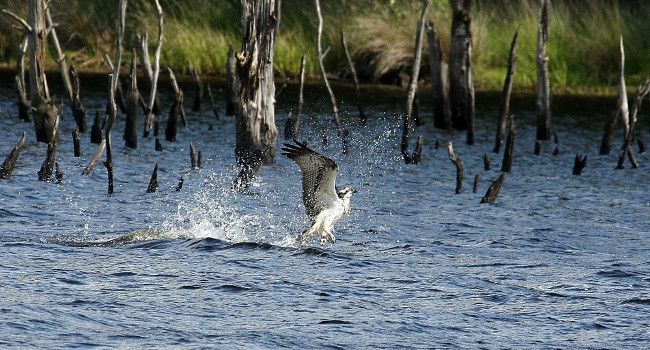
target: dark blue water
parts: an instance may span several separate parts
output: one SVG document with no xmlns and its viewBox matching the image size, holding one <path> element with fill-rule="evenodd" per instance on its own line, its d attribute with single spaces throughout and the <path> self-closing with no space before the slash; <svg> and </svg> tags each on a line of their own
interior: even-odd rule
<svg viewBox="0 0 650 350">
<path fill-rule="evenodd" d="M 332 125 L 327 110 L 312 103 L 304 120 L 304 140 L 339 163 L 338 185 L 358 188 L 351 215 L 335 226 L 336 244 L 299 249 L 294 237 L 308 225 L 301 202 L 300 175 L 296 165 L 279 155 L 276 164 L 265 168 L 247 196 L 229 190 L 234 174 L 234 124 L 230 116 L 215 122 L 206 105 L 200 114 L 188 112 L 189 128 L 180 130 L 177 144 L 163 142 L 164 153 L 154 152 L 153 139 L 141 139 L 138 150 L 125 149 L 122 141 L 123 119 L 118 120 L 114 131 L 116 194 L 107 197 L 106 171 L 100 164 L 89 177 L 79 175 L 96 148 L 82 135 L 82 158 L 72 158 L 71 117 L 65 108 L 58 161 L 65 175 L 63 184 L 38 182 L 36 177 L 47 147 L 35 143 L 31 124 L 17 122 L 13 91 L 6 87 L 0 91 L 0 155 L 7 154 L 23 130 L 28 131 L 28 147 L 23 151 L 12 179 L 0 182 L 0 348 L 122 347 L 153 348 L 169 347 L 266 348 L 288 347 L 369 348 L 645 348 L 650 346 L 650 157 L 640 154 L 640 169 L 614 170 L 617 155 L 597 156 L 601 126 L 609 111 L 555 112 L 562 154 L 553 157 L 554 143 L 545 145 L 542 156 L 533 156 L 533 109 L 518 111 L 518 131 L 513 172 L 507 176 L 496 205 L 478 204 L 489 183 L 499 175 L 501 157 L 491 153 L 496 113 L 493 107 L 481 110 L 476 146 L 466 147 L 464 134 L 446 134 L 432 129 L 430 121 L 418 131 L 427 138 L 422 165 L 403 165 L 399 153 L 400 122 L 393 115 L 403 107 L 390 89 L 373 108 L 373 117 L 365 128 L 358 125 L 353 115 L 344 119 L 354 135 L 349 154 L 342 154 L 334 129 L 330 129 L 330 146 L 322 147 L 318 133 L 322 124 Z M 444 148 L 434 149 L 435 140 L 452 140 L 466 165 L 465 192 L 455 196 L 455 171 Z M 204 169 L 190 170 L 189 141 L 204 153 Z M 580 152 L 590 156 L 582 176 L 571 176 L 574 155 Z M 156 194 L 145 194 L 152 168 L 158 162 L 160 187 Z M 84 97 L 88 108 L 102 102 L 103 92 L 97 88 L 98 94 Z M 478 194 L 471 193 L 471 181 L 478 172 L 482 179 Z M 491 156 L 493 171 L 483 171 L 482 154 Z M 289 103 L 279 109 L 278 124 L 282 128 Z M 182 192 L 174 191 L 181 174 L 185 180 Z M 423 99 L 424 120 L 431 116 Z"/>
</svg>

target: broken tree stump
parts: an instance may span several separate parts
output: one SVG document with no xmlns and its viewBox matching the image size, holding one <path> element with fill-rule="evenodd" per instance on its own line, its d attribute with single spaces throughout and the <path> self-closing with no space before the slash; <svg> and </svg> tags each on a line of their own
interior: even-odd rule
<svg viewBox="0 0 650 350">
<path fill-rule="evenodd" d="M 452 124 L 455 129 L 468 130 L 468 135 L 467 144 L 473 144 L 473 133 L 474 105 L 474 92 L 471 65 L 472 40 L 470 6 L 471 8 L 471 0 L 450 0 L 452 8 L 451 44 L 450 53 L 450 105 L 452 120 Z"/>
<path fill-rule="evenodd" d="M 458 194 L 462 192 L 462 187 L 464 176 L 464 172 L 463 161 L 455 154 L 452 142 L 448 142 L 448 152 L 449 158 L 456 167 L 456 186 L 455 193 Z"/>
<path fill-rule="evenodd" d="M 55 162 L 55 177 L 57 181 L 57 184 L 61 184 L 63 181 L 64 174 L 63 173 L 60 169 L 58 162 Z"/>
<path fill-rule="evenodd" d="M 59 122 L 58 111 L 55 111 L 56 117 L 52 131 L 53 134 L 47 139 L 51 140 L 48 144 L 47 148 L 46 157 L 42 164 L 40 169 L 38 172 L 39 181 L 50 181 L 52 176 L 53 170 L 55 166 L 56 160 L 56 152 L 58 144 L 58 126 Z"/>
<path fill-rule="evenodd" d="M 177 131 L 179 118 L 184 119 L 185 114 L 183 104 L 184 98 L 183 91 L 179 87 L 176 81 L 175 76 L 171 68 L 167 68 L 175 93 L 174 97 L 174 101 L 170 109 L 169 115 L 165 132 L 166 140 L 170 142 L 176 142 L 176 137 Z"/>
<path fill-rule="evenodd" d="M 511 44 L 507 70 L 502 93 L 502 97 L 499 115 L 495 145 L 493 151 L 495 153 L 499 153 L 507 127 L 507 123 L 510 107 L 510 99 L 514 81 L 513 79 L 516 67 L 516 56 L 518 32 L 517 30 L 513 37 Z"/>
<path fill-rule="evenodd" d="M 431 83 L 434 120 L 434 127 L 442 129 L 451 129 L 451 118 L 448 94 L 449 87 L 448 78 L 448 67 L 443 60 L 440 39 L 432 22 L 428 21 L 425 26 L 428 40 L 428 44 L 429 50 L 428 55 L 428 59 L 432 82 Z"/>
<path fill-rule="evenodd" d="M 490 160 L 487 154 L 488 153 L 485 153 L 483 159 L 484 165 L 484 169 L 485 171 L 489 171 L 491 167 L 490 162 Z"/>
<path fill-rule="evenodd" d="M 534 150 L 534 155 L 540 156 L 539 155 L 541 154 L 542 142 L 543 141 L 537 140 L 535 141 Z"/>
<path fill-rule="evenodd" d="M 618 160 L 617 169 L 623 169 L 626 153 L 633 168 L 638 168 L 638 163 L 632 147 L 634 135 L 636 128 L 638 112 L 642 105 L 643 101 L 650 91 L 650 79 L 646 80 L 645 84 L 639 87 L 636 94 L 635 103 L 631 114 L 625 129 L 623 150 Z"/>
<path fill-rule="evenodd" d="M 480 174 L 476 174 L 474 180 L 472 190 L 473 193 L 476 193 L 477 191 L 480 180 Z"/>
<path fill-rule="evenodd" d="M 537 37 L 537 50 L 536 54 L 537 66 L 537 84 L 536 82 L 537 98 L 536 102 L 537 108 L 537 119 L 536 140 L 550 140 L 551 134 L 550 86 L 548 67 L 548 57 L 546 51 L 546 47 L 548 40 L 549 10 L 548 12 L 549 0 L 542 0 L 539 19 L 539 25 Z"/>
<path fill-rule="evenodd" d="M 135 54 L 132 55 L 130 70 L 130 82 L 131 80 L 130 88 L 127 94 L 127 108 L 125 120 L 125 127 L 123 137 L 126 147 L 136 149 L 137 147 L 137 119 L 139 107 L 140 94 L 138 90 Z"/>
<path fill-rule="evenodd" d="M 196 112 L 200 111 L 202 100 L 203 100 L 204 90 L 203 84 L 198 74 L 191 63 L 192 62 L 188 62 L 188 69 L 192 80 L 196 86 L 196 92 L 194 100 L 192 106 L 192 111 Z"/>
<path fill-rule="evenodd" d="M 75 129 L 72 133 L 73 138 L 74 156 L 75 157 L 79 157 L 81 156 L 80 143 L 80 134 L 79 129 Z"/>
<path fill-rule="evenodd" d="M 485 195 L 482 199 L 480 203 L 495 203 L 500 191 L 500 189 L 503 183 L 505 178 L 505 174 L 501 173 L 498 178 L 494 181 L 492 183 L 489 187 Z"/>
<path fill-rule="evenodd" d="M 102 131 L 102 127 L 101 125 L 102 123 L 100 119 L 100 109 L 98 108 L 97 107 L 95 116 L 91 130 L 91 136 L 90 134 L 91 142 L 91 143 L 95 144 L 99 144 L 103 140 Z"/>
<path fill-rule="evenodd" d="M 0 179 L 9 179 L 15 167 L 18 158 L 21 152 L 25 145 L 26 134 L 27 133 L 23 132 L 21 138 L 13 148 L 9 154 L 4 161 L 0 169 Z"/>
<path fill-rule="evenodd" d="M 409 154 L 409 137 L 413 127 L 413 122 L 412 118 L 413 110 L 413 103 L 417 89 L 420 67 L 422 46 L 424 33 L 424 17 L 430 1 L 425 0 L 423 6 L 417 27 L 414 60 L 412 66 L 411 78 L 407 93 L 406 112 L 403 118 L 403 132 L 401 142 L 401 153 L 406 164 L 414 163 L 413 162 L 414 155 Z M 422 157 L 418 154 L 418 158 Z"/>
<path fill-rule="evenodd" d="M 556 146 L 552 154 L 553 156 L 557 156 L 561 153 L 560 150 L 559 146 Z"/>
<path fill-rule="evenodd" d="M 581 175 L 582 171 L 586 165 L 587 160 L 587 156 L 585 155 L 579 154 L 575 157 L 572 174 L 577 176 Z"/>
<path fill-rule="evenodd" d="M 162 146 L 160 142 L 159 138 L 155 138 L 155 151 L 160 152 L 164 151 L 163 150 Z"/>
<path fill-rule="evenodd" d="M 197 153 L 195 145 L 194 146 L 193 142 L 190 142 L 190 146 L 189 148 L 190 152 L 191 168 L 193 170 L 194 170 L 198 168 L 197 161 Z"/>
<path fill-rule="evenodd" d="M 202 168 L 202 162 L 203 164 L 202 155 L 202 151 L 199 150 L 197 153 L 197 164 L 196 164 L 198 169 Z"/>
<path fill-rule="evenodd" d="M 357 75 L 355 68 L 348 49 L 346 40 L 342 29 L 340 29 L 340 35 L 341 45 L 343 49 L 346 59 L 347 64 L 354 83 L 355 89 L 355 94 L 359 116 L 361 123 L 364 124 L 366 123 L 366 116 L 364 111 L 361 92 Z"/>
<path fill-rule="evenodd" d="M 71 65 L 69 70 L 72 81 L 72 89 L 73 87 L 71 107 L 73 112 L 73 116 L 80 132 L 85 132 L 87 128 L 87 113 L 80 100 L 80 83 L 79 78 L 74 65 Z"/>
<path fill-rule="evenodd" d="M 177 193 L 178 192 L 181 191 L 181 190 L 183 186 L 184 180 L 184 179 L 182 175 L 176 188 Z"/>
<path fill-rule="evenodd" d="M 509 131 L 507 137 L 503 160 L 501 170 L 503 172 L 511 172 L 512 168 L 512 164 L 514 152 L 514 143 L 515 139 L 516 131 L 514 123 L 514 117 L 511 115 L 509 118 Z"/>
<path fill-rule="evenodd" d="M 157 163 L 156 163 L 150 179 L 149 185 L 148 185 L 146 193 L 155 193 L 159 185 L 157 178 L 158 174 L 158 167 Z"/>
</svg>

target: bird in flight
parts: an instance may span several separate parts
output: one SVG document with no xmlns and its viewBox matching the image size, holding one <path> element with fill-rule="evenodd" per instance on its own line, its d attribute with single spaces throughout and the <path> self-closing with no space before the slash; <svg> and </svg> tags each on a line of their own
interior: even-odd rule
<svg viewBox="0 0 650 350">
<path fill-rule="evenodd" d="M 312 225 L 298 236 L 298 240 L 302 245 L 310 241 L 315 235 L 320 235 L 322 244 L 335 241 L 335 237 L 332 233 L 332 226 L 342 218 L 344 214 L 349 214 L 351 195 L 357 191 L 351 187 L 347 187 L 338 192 L 336 188 L 337 164 L 331 159 L 322 155 L 307 147 L 307 145 L 294 140 L 295 144 L 289 144 L 285 143 L 282 149 L 282 153 L 295 162 L 301 170 L 302 175 L 303 200 L 307 215 L 312 219 Z"/>
</svg>

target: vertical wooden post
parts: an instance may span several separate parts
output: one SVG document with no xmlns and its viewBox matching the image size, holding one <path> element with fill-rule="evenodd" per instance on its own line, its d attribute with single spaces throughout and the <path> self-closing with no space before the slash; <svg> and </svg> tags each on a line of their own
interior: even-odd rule
<svg viewBox="0 0 650 350">
<path fill-rule="evenodd" d="M 464 178 L 464 168 L 462 159 L 456 155 L 453 146 L 452 142 L 448 142 L 448 154 L 449 158 L 456 167 L 456 186 L 455 193 L 458 194 L 462 192 L 462 186 Z"/>
<path fill-rule="evenodd" d="M 507 125 L 507 119 L 509 114 L 510 98 L 513 86 L 513 78 L 516 66 L 516 56 L 518 32 L 516 31 L 513 37 L 511 44 L 506 76 L 503 87 L 502 98 L 497 128 L 497 132 L 495 144 L 493 151 L 495 153 L 499 153 L 503 138 L 504 137 Z"/>
<path fill-rule="evenodd" d="M 537 82 L 536 86 L 537 92 L 537 125 L 536 140 L 550 140 L 551 136 L 551 121 L 550 98 L 550 87 L 548 67 L 548 58 L 546 50 L 546 45 L 548 41 L 548 30 L 549 20 L 548 9 L 550 0 L 542 0 L 537 39 Z"/>
<path fill-rule="evenodd" d="M 242 14 L 243 38 L 241 51 L 236 55 L 236 70 L 230 88 L 236 92 L 235 114 L 236 134 L 235 156 L 241 170 L 234 184 L 234 188 L 241 190 L 246 188 L 254 176 L 264 164 L 272 164 L 275 160 L 275 150 L 277 135 L 277 129 L 275 123 L 275 88 L 273 74 L 273 63 L 275 39 L 280 19 L 280 0 L 257 1 L 253 0 L 242 0 Z"/>
<path fill-rule="evenodd" d="M 448 95 L 449 86 L 448 85 L 448 68 L 442 57 L 442 51 L 439 37 L 432 22 L 428 21 L 425 27 L 427 34 L 429 51 L 428 54 L 428 59 L 432 82 L 431 83 L 434 120 L 434 127 L 442 129 L 449 129 L 451 126 L 451 119 Z"/>
<path fill-rule="evenodd" d="M 451 0 L 452 10 L 451 44 L 450 61 L 450 104 L 453 127 L 457 129 L 470 129 L 473 125 L 474 112 L 473 87 L 471 68 L 471 17 L 470 13 L 471 7 L 471 0 Z M 468 135 L 468 144 L 473 144 L 473 130 L 469 130 Z"/>
<path fill-rule="evenodd" d="M 413 162 L 412 155 L 409 154 L 409 135 L 413 127 L 412 112 L 413 114 L 413 103 L 417 89 L 420 68 L 422 45 L 424 33 L 424 17 L 429 4 L 429 0 L 425 0 L 423 6 L 417 27 L 416 38 L 416 42 L 410 83 L 408 87 L 406 105 L 406 113 L 403 118 L 403 133 L 401 141 L 401 151 L 404 161 L 408 164 Z"/>
</svg>

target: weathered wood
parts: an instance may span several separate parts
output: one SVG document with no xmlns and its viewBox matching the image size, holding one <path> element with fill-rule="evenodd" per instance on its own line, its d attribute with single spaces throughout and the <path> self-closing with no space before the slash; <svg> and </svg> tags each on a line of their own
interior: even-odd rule
<svg viewBox="0 0 650 350">
<path fill-rule="evenodd" d="M 534 150 L 534 155 L 538 155 L 537 156 L 541 154 L 542 142 L 543 141 L 537 140 L 535 141 Z"/>
<path fill-rule="evenodd" d="M 241 52 L 236 55 L 236 72 L 229 88 L 237 93 L 234 99 L 236 135 L 235 155 L 240 171 L 233 185 L 234 189 L 241 190 L 245 189 L 262 165 L 274 163 L 275 159 L 275 150 L 277 135 L 277 129 L 275 123 L 275 91 L 273 65 L 275 38 L 279 26 L 280 16 L 280 0 L 269 0 L 261 2 L 252 0 L 242 0 L 242 14 L 243 36 Z"/>
<path fill-rule="evenodd" d="M 415 150 L 412 156 L 411 161 L 413 164 L 420 164 L 421 162 L 421 156 L 423 148 L 424 137 L 421 134 L 418 138 L 416 145 Z"/>
<path fill-rule="evenodd" d="M 403 117 L 403 132 L 401 142 L 401 153 L 406 164 L 413 163 L 413 156 L 409 152 L 409 137 L 413 127 L 413 122 L 412 118 L 413 110 L 413 103 L 417 89 L 421 60 L 421 55 L 424 32 L 424 17 L 429 5 L 429 0 L 425 0 L 423 6 L 418 23 L 417 27 L 415 47 L 410 83 L 407 90 L 406 111 L 405 115 Z"/>
<path fill-rule="evenodd" d="M 70 76 L 72 80 L 73 95 L 72 96 L 71 106 L 74 119 L 80 132 L 85 132 L 87 128 L 87 113 L 84 107 L 81 103 L 80 98 L 80 81 L 74 65 L 71 65 L 69 69 Z"/>
<path fill-rule="evenodd" d="M 226 115 L 231 116 L 235 115 L 235 108 L 236 100 L 240 89 L 239 82 L 236 78 L 237 72 L 237 61 L 235 57 L 234 49 L 230 47 L 228 52 L 226 68 L 226 79 L 227 83 L 226 96 Z"/>
<path fill-rule="evenodd" d="M 56 161 L 56 152 L 58 144 L 58 128 L 59 120 L 58 111 L 54 110 L 55 119 L 54 124 L 52 130 L 52 135 L 48 139 L 50 140 L 48 144 L 45 161 L 44 160 L 38 173 L 39 181 L 50 181 Z"/>
<path fill-rule="evenodd" d="M 550 86 L 548 67 L 548 57 L 546 51 L 546 47 L 548 40 L 549 10 L 548 12 L 549 0 L 542 0 L 539 19 L 539 25 L 537 37 L 537 50 L 536 54 L 537 66 L 537 84 L 536 82 L 537 98 L 536 102 L 537 110 L 537 123 L 536 140 L 550 140 L 551 134 Z"/>
<path fill-rule="evenodd" d="M 637 89 L 634 105 L 629 120 L 625 129 L 623 150 L 618 160 L 617 169 L 623 169 L 626 153 L 633 168 L 638 168 L 638 163 L 632 147 L 633 143 L 634 135 L 636 131 L 637 118 L 638 112 L 642 105 L 643 101 L 650 91 L 650 80 L 646 80 L 644 84 Z"/>
<path fill-rule="evenodd" d="M 425 124 L 421 117 L 420 113 L 420 109 L 419 94 L 416 88 L 416 92 L 414 97 L 413 106 L 413 120 L 415 124 L 416 127 L 422 126 Z"/>
<path fill-rule="evenodd" d="M 121 79 L 118 76 L 118 83 L 116 88 L 116 92 L 114 97 L 116 101 L 117 106 L 122 114 L 126 114 L 126 99 L 123 92 Z M 107 52 L 104 56 L 104 63 L 108 68 L 111 75 L 114 69 L 113 64 Z M 109 111 L 109 107 L 107 102 L 106 114 L 108 115 Z"/>
<path fill-rule="evenodd" d="M 302 55 L 301 61 L 300 78 L 300 82 L 297 113 L 295 114 L 289 112 L 285 125 L 284 135 L 285 139 L 292 140 L 298 139 L 300 132 L 300 120 L 302 113 L 303 103 L 304 105 L 303 91 L 305 76 L 305 72 L 306 60 L 305 55 Z"/>
<path fill-rule="evenodd" d="M 101 157 L 104 153 L 106 145 L 106 141 L 102 138 L 98 146 L 94 155 L 87 166 L 86 166 L 82 172 L 82 176 L 86 176 L 90 174 L 97 164 Z"/>
<path fill-rule="evenodd" d="M 471 0 L 451 0 L 452 10 L 451 44 L 450 55 L 450 104 L 453 127 L 457 129 L 470 129 L 473 123 L 474 114 L 473 85 L 471 67 L 472 36 L 471 27 Z M 469 138 L 473 135 L 473 130 L 468 136 L 468 144 L 474 140 Z"/>
<path fill-rule="evenodd" d="M 199 150 L 197 153 L 197 167 L 198 169 L 202 168 L 203 162 L 202 151 Z"/>
<path fill-rule="evenodd" d="M 516 67 L 516 57 L 518 30 L 514 34 L 511 44 L 507 70 L 503 88 L 502 97 L 497 127 L 497 131 L 494 150 L 493 148 L 493 153 L 499 153 L 502 142 L 505 135 L 510 107 L 510 99 L 514 81 L 513 79 Z"/>
<path fill-rule="evenodd" d="M 193 142 L 190 142 L 190 146 L 189 148 L 190 152 L 191 168 L 193 170 L 198 169 L 197 157 L 197 153 L 195 145 L 194 146 Z"/>
<path fill-rule="evenodd" d="M 0 179 L 9 179 L 15 167 L 18 158 L 21 152 L 25 145 L 26 134 L 24 131 L 20 139 L 3 162 L 2 167 L 0 167 Z"/>
<path fill-rule="evenodd" d="M 482 199 L 480 203 L 495 203 L 500 191 L 500 189 L 503 183 L 505 178 L 505 174 L 501 173 L 498 178 L 494 181 L 492 183 L 489 187 L 485 195 Z"/>
<path fill-rule="evenodd" d="M 95 116 L 91 130 L 91 143 L 95 144 L 99 144 L 103 140 L 102 131 L 102 125 L 100 114 L 100 110 L 98 107 L 96 110 Z"/>
<path fill-rule="evenodd" d="M 140 94 L 138 90 L 136 63 L 135 53 L 133 54 L 131 59 L 130 74 L 130 88 L 127 94 L 126 108 L 127 107 L 125 122 L 125 127 L 123 137 L 125 141 L 125 146 L 129 148 L 136 149 L 138 144 L 137 127 L 137 120 L 139 107 L 138 102 L 140 98 Z"/>
<path fill-rule="evenodd" d="M 79 129 L 75 129 L 72 133 L 73 141 L 74 157 L 80 157 L 81 155 L 80 142 L 80 134 Z"/>
<path fill-rule="evenodd" d="M 220 109 L 212 90 L 211 86 L 208 82 L 207 86 L 207 90 L 208 92 L 210 105 L 216 120 L 220 120 Z"/>
<path fill-rule="evenodd" d="M 155 151 L 160 152 L 164 151 L 163 150 L 162 146 L 160 142 L 159 138 L 155 138 Z"/>
<path fill-rule="evenodd" d="M 351 58 L 343 30 L 341 27 L 340 31 L 340 35 L 341 45 L 343 49 L 346 59 L 347 65 L 354 83 L 355 89 L 355 95 L 359 116 L 362 124 L 366 124 L 366 117 L 362 101 L 362 96 L 358 78 L 353 62 Z"/>
<path fill-rule="evenodd" d="M 318 21 L 317 42 L 317 55 L 321 76 L 322 79 L 328 93 L 332 109 L 332 115 L 340 137 L 342 141 L 343 151 L 345 153 L 347 149 L 347 145 L 349 132 L 343 125 L 340 119 L 337 103 L 334 93 L 330 85 L 325 69 L 323 61 L 324 59 L 324 55 L 322 51 L 322 42 L 323 18 L 321 13 L 320 2 L 319 0 L 315 0 L 315 3 Z"/>
<path fill-rule="evenodd" d="M 196 87 L 196 92 L 194 100 L 192 106 L 192 111 L 196 112 L 200 111 L 201 105 L 203 99 L 204 91 L 204 87 L 199 75 L 194 68 L 191 62 L 188 62 L 188 68 L 191 79 L 195 83 Z"/>
<path fill-rule="evenodd" d="M 25 20 L 16 14 L 11 11 L 6 9 L 2 9 L 2 13 L 12 18 L 18 22 L 23 28 L 26 33 L 32 32 L 32 26 Z"/>
<path fill-rule="evenodd" d="M 586 165 L 587 160 L 587 156 L 585 155 L 579 154 L 575 157 L 572 174 L 577 176 L 581 175 L 582 171 Z"/>
<path fill-rule="evenodd" d="M 464 177 L 464 170 L 463 161 L 456 154 L 454 150 L 452 142 L 448 142 L 448 152 L 449 158 L 456 167 L 456 186 L 455 193 L 458 194 L 462 192 L 462 188 Z"/>
<path fill-rule="evenodd" d="M 477 193 L 478 188 L 480 181 L 480 174 L 476 174 L 474 180 L 472 190 L 473 193 Z"/>
<path fill-rule="evenodd" d="M 29 104 L 29 100 L 27 96 L 25 77 L 25 67 L 24 60 L 25 54 L 27 50 L 28 44 L 28 37 L 29 36 L 25 35 L 19 47 L 17 61 L 17 74 L 15 78 L 18 100 L 17 102 L 19 115 L 19 119 L 24 121 L 28 123 L 31 119 L 29 112 L 30 108 Z"/>
<path fill-rule="evenodd" d="M 177 193 L 178 192 L 181 191 L 183 186 L 184 180 L 183 176 L 182 175 L 176 188 Z"/>
<path fill-rule="evenodd" d="M 179 87 L 176 81 L 175 76 L 171 68 L 167 68 L 174 91 L 175 91 L 174 100 L 170 109 L 166 128 L 165 132 L 166 140 L 170 142 L 175 142 L 177 133 L 178 124 L 179 118 L 184 121 L 184 116 L 185 114 L 183 104 L 184 100 L 184 96 L 183 92 Z"/>
<path fill-rule="evenodd" d="M 45 16 L 46 8 L 44 0 L 29 0 L 28 5 L 28 22 L 31 27 L 29 45 L 30 58 L 29 75 L 30 86 L 29 90 L 30 96 L 30 103 L 34 124 L 37 141 L 52 144 L 52 137 L 57 134 L 53 129 L 58 123 L 58 112 L 50 99 L 45 74 L 45 59 L 46 33 Z M 51 167 L 55 165 L 52 162 Z"/>
<path fill-rule="evenodd" d="M 149 182 L 146 193 L 155 193 L 158 187 L 159 187 L 159 183 L 157 179 L 158 175 L 158 164 L 156 163 Z"/>
<path fill-rule="evenodd" d="M 55 177 L 57 181 L 57 184 L 61 184 L 63 181 L 64 174 L 63 173 L 60 169 L 58 162 L 55 162 Z"/>
<path fill-rule="evenodd" d="M 158 26 L 158 35 L 156 48 L 154 56 L 154 66 L 152 70 L 147 67 L 147 71 L 151 71 L 152 73 L 147 75 L 151 76 L 150 82 L 150 87 L 149 99 L 148 101 L 143 135 L 147 137 L 154 121 L 154 113 L 158 119 L 161 113 L 160 108 L 160 104 L 157 91 L 157 86 L 160 70 L 160 57 L 163 38 L 163 12 L 159 0 L 155 0 L 156 10 L 157 8 Z M 142 58 L 147 57 L 146 63 L 148 60 L 148 49 L 146 46 L 141 49 L 143 49 Z M 157 137 L 157 132 L 153 135 Z"/>
<path fill-rule="evenodd" d="M 515 139 L 516 131 L 514 120 L 514 116 L 511 115 L 509 118 L 509 131 L 507 136 L 506 145 L 503 158 L 501 170 L 503 172 L 511 172 L 514 153 L 514 143 Z"/>
<path fill-rule="evenodd" d="M 489 171 L 491 168 L 490 160 L 487 154 L 488 153 L 485 153 L 483 158 L 484 168 L 485 171 Z"/>
<path fill-rule="evenodd" d="M 115 97 L 119 80 L 119 72 L 121 65 L 123 42 L 125 26 L 125 21 L 127 4 L 127 0 L 120 0 L 119 5 L 119 15 L 116 28 L 117 28 L 116 42 L 115 63 L 111 77 L 109 93 L 109 107 L 108 116 L 105 129 L 106 156 L 106 160 L 104 164 L 107 170 L 108 176 L 108 194 L 111 195 L 114 193 L 113 163 L 111 140 L 112 128 L 116 118 L 117 110 L 115 101 Z"/>
<path fill-rule="evenodd" d="M 442 51 L 439 37 L 432 22 L 428 21 L 425 26 L 427 34 L 429 51 L 428 56 L 429 67 L 432 81 L 431 82 L 432 98 L 434 121 L 434 127 L 442 129 L 447 129 L 451 128 L 451 119 L 449 101 L 448 95 L 449 91 L 448 75 L 448 68 L 442 57 Z"/>
</svg>

